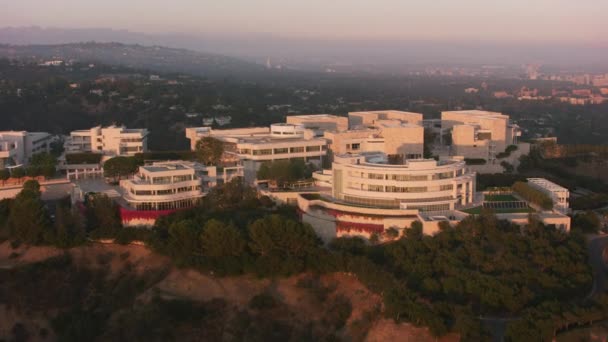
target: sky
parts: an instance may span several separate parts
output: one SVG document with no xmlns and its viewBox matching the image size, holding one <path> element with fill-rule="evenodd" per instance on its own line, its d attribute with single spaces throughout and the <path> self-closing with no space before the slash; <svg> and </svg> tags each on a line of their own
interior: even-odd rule
<svg viewBox="0 0 608 342">
<path fill-rule="evenodd" d="M 332 40 L 382 39 L 391 40 L 493 41 L 527 43 L 546 42 L 608 45 L 608 0 L 365 0 L 103 0 L 0 0 L 0 26 L 32 26 L 68 28 L 112 28 L 148 33 L 206 33 L 242 35 L 256 33 L 270 34 L 282 37 L 293 37 Z"/>
</svg>

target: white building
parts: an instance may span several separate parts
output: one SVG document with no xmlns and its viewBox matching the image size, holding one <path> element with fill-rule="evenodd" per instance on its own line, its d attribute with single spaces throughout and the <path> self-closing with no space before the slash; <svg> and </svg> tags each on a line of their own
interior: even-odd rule
<svg viewBox="0 0 608 342">
<path fill-rule="evenodd" d="M 569 196 L 570 198 L 569 190 L 544 178 L 527 178 L 528 184 L 532 187 L 548 195 L 552 199 L 553 203 L 553 210 L 563 214 L 567 214 L 570 212 L 569 203 Z"/>
<path fill-rule="evenodd" d="M 186 128 L 186 136 L 190 139 L 192 149 L 196 149 L 196 143 L 205 136 L 213 137 L 224 142 L 226 161 L 242 163 L 244 167 L 245 179 L 253 182 L 257 171 L 263 162 L 301 158 L 306 162 L 320 165 L 327 149 L 327 143 L 325 139 L 315 137 L 315 132 L 299 125 L 280 123 L 282 124 L 274 124 L 269 128 L 263 127 L 238 129 L 216 130 L 206 127 Z"/>
<path fill-rule="evenodd" d="M 197 174 L 195 168 L 191 163 L 181 162 L 164 162 L 140 167 L 138 173 L 133 179 L 121 180 L 120 185 L 124 192 L 123 198 L 131 207 L 140 210 L 169 210 L 192 207 L 203 195 L 201 180 Z"/>
<path fill-rule="evenodd" d="M 475 110 L 466 110 L 462 111 L 450 111 L 442 112 L 442 130 L 443 134 L 450 132 L 452 139 L 453 154 L 463 156 L 466 158 L 477 158 L 489 161 L 495 160 L 498 153 L 504 152 L 509 145 L 517 144 L 517 138 L 521 133 L 518 126 L 510 123 L 509 116 L 494 112 Z"/>
<path fill-rule="evenodd" d="M 138 210 L 172 210 L 191 207 L 212 188 L 230 181 L 234 178 L 243 176 L 243 166 L 228 167 L 220 169 L 214 166 L 205 166 L 198 163 L 185 161 L 168 161 L 166 162 L 155 162 L 149 165 L 141 166 L 138 171 L 137 175 L 130 179 L 121 180 L 120 185 L 124 193 L 123 198 L 131 208 Z"/>
<path fill-rule="evenodd" d="M 476 189 L 475 173 L 468 171 L 465 162 L 460 158 L 437 161 L 432 159 L 420 159 L 408 160 L 400 165 L 387 164 L 387 156 L 382 153 L 364 153 L 352 155 L 336 155 L 331 169 L 313 174 L 318 186 L 329 190 L 322 191 L 317 195 L 303 194 L 298 197 L 298 205 L 304 221 L 314 226 L 318 234 L 327 241 L 333 237 L 347 235 L 360 235 L 369 237 L 373 233 L 382 233 L 389 228 L 403 229 L 411 226 L 414 221 L 431 222 L 423 227 L 425 234 L 434 234 L 438 228 L 439 216 L 448 222 L 467 216 L 455 210 L 473 203 Z"/>
<path fill-rule="evenodd" d="M 0 132 L 0 169 L 13 167 L 27 164 L 32 156 L 37 153 L 50 151 L 50 145 L 52 138 L 50 134 L 42 132 L 10 131 Z"/>
<path fill-rule="evenodd" d="M 124 126 L 117 126 L 114 125 L 106 127 L 99 126 L 86 130 L 79 130 L 71 132 L 65 146 L 67 153 L 82 152 L 86 152 L 103 153 L 104 155 L 123 156 L 130 156 L 147 151 L 147 137 L 149 133 L 147 129 L 128 129 Z"/>
<path fill-rule="evenodd" d="M 454 159 L 437 161 L 433 159 L 411 159 L 400 165 L 389 165 L 385 155 L 380 153 L 373 154 L 341 155 L 335 157 L 332 167 L 332 196 L 336 199 L 352 204 L 386 208 L 417 209 L 423 211 L 432 211 L 453 210 L 458 205 L 466 205 L 473 201 L 475 190 L 475 174 L 466 171 L 466 165 L 462 159 Z"/>
</svg>

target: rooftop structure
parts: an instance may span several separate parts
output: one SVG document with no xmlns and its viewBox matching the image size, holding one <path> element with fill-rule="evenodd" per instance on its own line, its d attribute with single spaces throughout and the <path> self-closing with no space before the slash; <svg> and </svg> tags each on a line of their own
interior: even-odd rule
<svg viewBox="0 0 608 342">
<path fill-rule="evenodd" d="M 568 189 L 543 178 L 528 178 L 527 180 L 529 185 L 536 189 L 541 191 L 546 194 L 552 199 L 553 203 L 553 209 L 558 212 L 563 214 L 567 214 L 570 212 L 569 203 L 569 191 Z"/>
<path fill-rule="evenodd" d="M 376 121 L 381 120 L 394 120 L 406 123 L 414 124 L 418 125 L 422 124 L 423 115 L 419 113 L 408 112 L 393 110 L 382 110 L 378 111 L 350 112 L 348 117 L 349 123 L 349 127 L 353 129 L 359 126 L 369 127 L 370 126 L 375 126 Z"/>
<path fill-rule="evenodd" d="M 82 130 L 72 131 L 65 145 L 67 153 L 74 152 L 88 152 L 101 153 L 105 155 L 126 156 L 130 156 L 147 151 L 147 137 L 149 133 L 147 129 L 128 129 L 124 126 L 117 126 L 113 125 L 107 127 L 97 126 L 87 130 Z"/>
<path fill-rule="evenodd" d="M 294 124 L 301 125 L 306 128 L 319 131 L 321 136 L 323 131 L 344 131 L 348 129 L 349 121 L 348 117 L 343 117 L 334 115 L 326 114 L 313 114 L 309 115 L 303 115 L 287 116 L 286 123 L 290 124 Z"/>
</svg>

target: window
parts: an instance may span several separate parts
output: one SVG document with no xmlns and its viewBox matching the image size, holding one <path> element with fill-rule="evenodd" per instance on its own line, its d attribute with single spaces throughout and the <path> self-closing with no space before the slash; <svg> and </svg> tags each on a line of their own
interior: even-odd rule
<svg viewBox="0 0 608 342">
<path fill-rule="evenodd" d="M 451 184 L 447 185 L 441 185 L 440 187 L 440 191 L 454 190 L 453 189 L 453 185 Z"/>
<path fill-rule="evenodd" d="M 454 173 L 450 171 L 451 172 L 446 172 L 434 174 L 433 177 L 434 180 L 439 179 L 446 179 L 453 178 L 453 175 Z"/>
<path fill-rule="evenodd" d="M 174 176 L 174 182 L 179 182 L 188 181 L 192 180 L 192 175 L 180 175 L 178 176 Z"/>
<path fill-rule="evenodd" d="M 287 148 L 275 148 L 274 150 L 274 154 L 284 154 L 289 153 L 289 149 Z"/>
<path fill-rule="evenodd" d="M 389 179 L 399 181 L 426 181 L 428 180 L 428 176 L 426 175 L 390 175 Z"/>
<path fill-rule="evenodd" d="M 369 173 L 368 176 L 369 179 L 373 179 L 382 180 L 384 179 L 384 175 L 383 174 Z"/>
<path fill-rule="evenodd" d="M 368 191 L 377 192 L 384 192 L 384 187 L 380 185 L 370 185 L 372 184 L 368 185 Z"/>
<path fill-rule="evenodd" d="M 307 146 L 306 149 L 307 152 L 314 152 L 321 151 L 321 146 Z"/>
<path fill-rule="evenodd" d="M 173 189 L 169 189 L 165 190 L 157 190 L 157 195 L 168 195 L 173 194 Z"/>
<path fill-rule="evenodd" d="M 305 151 L 304 147 L 291 147 L 290 149 L 290 153 L 301 153 Z"/>
<path fill-rule="evenodd" d="M 260 150 L 253 150 L 253 155 L 272 155 L 272 149 L 262 149 Z"/>
<path fill-rule="evenodd" d="M 354 143 L 350 146 L 352 146 L 352 150 L 359 150 L 360 148 L 360 143 Z"/>
<path fill-rule="evenodd" d="M 153 184 L 170 184 L 172 180 L 172 178 L 171 176 L 168 176 L 164 177 L 154 177 L 153 180 Z"/>
</svg>

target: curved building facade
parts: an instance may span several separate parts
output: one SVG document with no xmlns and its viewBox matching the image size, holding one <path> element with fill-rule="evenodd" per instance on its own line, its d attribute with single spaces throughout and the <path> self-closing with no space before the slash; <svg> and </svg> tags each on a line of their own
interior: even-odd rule
<svg viewBox="0 0 608 342">
<path fill-rule="evenodd" d="M 391 209 L 416 209 L 422 211 L 434 211 L 453 210 L 456 205 L 465 205 L 473 202 L 475 190 L 475 174 L 466 171 L 466 165 L 464 161 L 455 159 L 439 161 L 424 159 L 407 160 L 403 165 L 390 165 L 385 163 L 381 156 L 375 157 L 368 157 L 359 155 L 353 157 L 337 158 L 332 169 L 332 187 L 333 197 L 346 203 Z"/>
<path fill-rule="evenodd" d="M 327 241 L 334 237 L 359 235 L 368 237 L 375 233 L 381 233 L 390 228 L 404 229 L 411 226 L 414 221 L 425 221 L 424 230 L 425 234 L 433 234 L 439 229 L 438 223 L 442 221 L 455 221 L 462 218 L 457 209 L 473 203 L 476 189 L 476 174 L 468 170 L 462 157 L 447 160 L 421 159 L 407 160 L 402 164 L 395 165 L 387 163 L 387 156 L 381 152 L 352 155 L 336 155 L 331 170 L 325 170 L 314 175 L 317 185 L 331 189 L 315 195 L 299 195 L 298 206 L 303 220 L 311 224 L 322 238 Z"/>
</svg>

